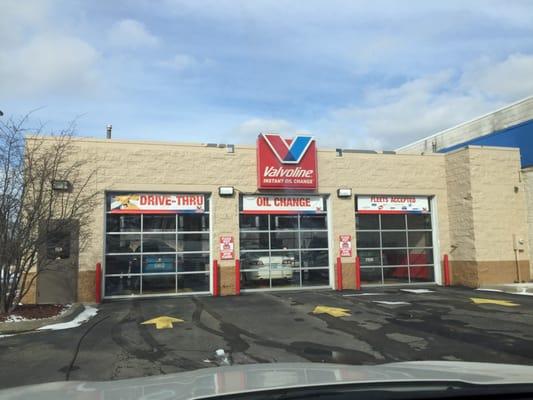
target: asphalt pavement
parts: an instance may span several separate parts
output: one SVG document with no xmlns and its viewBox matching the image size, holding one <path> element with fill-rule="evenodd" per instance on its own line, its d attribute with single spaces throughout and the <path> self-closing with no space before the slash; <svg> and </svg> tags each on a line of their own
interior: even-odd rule
<svg viewBox="0 0 533 400">
<path fill-rule="evenodd" d="M 429 293 L 413 293 L 394 288 L 367 290 L 360 292 L 314 291 L 254 293 L 228 297 L 195 296 L 119 301 L 101 304 L 97 316 L 78 328 L 55 331 L 40 331 L 0 338 L 0 388 L 44 382 L 70 380 L 111 380 L 170 373 L 225 364 L 224 359 L 215 355 L 217 349 L 224 349 L 228 363 L 237 364 L 304 361 L 355 364 L 377 364 L 401 361 L 432 360 L 476 361 L 533 365 L 533 297 L 458 288 L 431 288 Z M 155 323 L 141 324 L 161 316 L 177 318 L 172 328 L 158 329 Z M 163 325 L 170 321 L 163 319 L 155 321 Z"/>
</svg>

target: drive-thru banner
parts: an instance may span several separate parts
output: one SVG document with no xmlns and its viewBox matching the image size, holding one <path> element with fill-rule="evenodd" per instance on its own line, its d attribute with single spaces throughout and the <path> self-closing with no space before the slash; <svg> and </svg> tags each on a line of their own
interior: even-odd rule
<svg viewBox="0 0 533 400">
<path fill-rule="evenodd" d="M 109 212 L 114 213 L 168 213 L 191 212 L 205 212 L 205 196 L 200 194 L 163 194 L 143 193 L 141 194 L 119 194 L 110 196 Z"/>
</svg>

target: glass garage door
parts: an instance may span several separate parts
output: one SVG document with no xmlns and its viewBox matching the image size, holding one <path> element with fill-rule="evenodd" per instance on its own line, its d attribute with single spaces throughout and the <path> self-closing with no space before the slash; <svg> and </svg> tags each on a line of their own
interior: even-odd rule
<svg viewBox="0 0 533 400">
<path fill-rule="evenodd" d="M 179 201 L 180 197 L 170 196 L 171 200 L 165 202 L 163 206 L 153 205 L 144 209 L 127 208 L 110 210 L 108 198 L 108 211 L 106 217 L 106 232 L 104 276 L 105 297 L 111 297 L 174 294 L 187 293 L 209 293 L 210 273 L 210 253 L 209 208 L 204 195 L 190 195 L 196 198 L 196 203 L 203 201 L 202 207 L 193 208 L 185 206 L 173 206 L 169 211 L 167 206 L 172 200 Z M 186 198 L 184 194 L 180 201 L 189 203 Z"/>
<path fill-rule="evenodd" d="M 405 284 L 435 281 L 434 272 L 431 214 L 414 213 L 410 214 L 361 214 L 357 213 L 356 218 L 357 253 L 360 258 L 361 266 L 361 285 Z"/>
<path fill-rule="evenodd" d="M 268 289 L 297 288 L 313 286 L 329 286 L 329 260 L 327 214 L 323 212 L 310 214 L 300 213 L 283 214 L 271 213 L 240 213 L 240 248 L 241 270 L 241 286 L 244 290 L 249 289 Z"/>
</svg>

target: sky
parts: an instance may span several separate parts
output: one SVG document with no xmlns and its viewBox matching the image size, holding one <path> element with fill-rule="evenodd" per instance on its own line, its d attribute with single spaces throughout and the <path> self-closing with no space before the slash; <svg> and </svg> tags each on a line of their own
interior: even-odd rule
<svg viewBox="0 0 533 400">
<path fill-rule="evenodd" d="M 75 119 L 79 136 L 105 137 L 106 124 L 113 124 L 113 138 L 212 143 L 253 144 L 259 132 L 276 132 L 288 137 L 303 133 L 315 136 L 319 147 L 389 150 L 476 117 L 533 94 L 533 1 L 463 1 L 247 0 L 114 0 L 0 0 L 0 106 L 5 118 L 18 118 L 33 110 L 28 128 L 42 124 L 49 133 L 63 128 Z"/>
</svg>

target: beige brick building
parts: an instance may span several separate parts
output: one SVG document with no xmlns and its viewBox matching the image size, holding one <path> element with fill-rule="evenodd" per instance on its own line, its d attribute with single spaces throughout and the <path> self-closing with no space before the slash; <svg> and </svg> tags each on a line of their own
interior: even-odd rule
<svg viewBox="0 0 533 400">
<path fill-rule="evenodd" d="M 439 284 L 443 282 L 443 256 L 447 254 L 450 260 L 453 284 L 474 287 L 490 283 L 507 283 L 517 280 L 517 267 L 521 269 L 522 279 L 529 280 L 529 250 L 527 244 L 515 256 L 512 237 L 528 238 L 528 230 L 524 183 L 520 178 L 520 158 L 518 149 L 470 147 L 447 154 L 412 155 L 317 149 L 318 187 L 314 190 L 259 190 L 256 146 L 225 146 L 76 138 L 77 153 L 90 157 L 96 173 L 92 188 L 99 192 L 99 205 L 94 211 L 90 230 L 94 234 L 90 246 L 79 254 L 77 265 L 77 300 L 90 302 L 95 300 L 95 265 L 102 262 L 104 273 L 103 296 L 111 298 L 120 297 L 210 293 L 214 291 L 213 267 L 215 259 L 220 267 L 219 289 L 222 295 L 233 295 L 238 284 L 242 290 L 304 290 L 337 287 L 336 267 L 341 235 L 350 235 L 351 255 L 341 256 L 343 288 L 354 288 L 356 256 L 361 257 L 361 286 Z M 263 213 L 247 210 L 247 204 L 262 196 L 269 201 L 278 198 L 298 199 L 321 205 L 314 210 L 292 206 Z M 428 204 L 420 214 L 408 208 L 387 213 L 381 200 Z M 190 196 L 200 196 L 206 202 L 191 215 L 171 207 L 182 201 L 189 208 Z M 221 260 L 220 236 L 233 237 L 233 259 Z M 29 296 L 38 301 L 43 291 L 58 289 L 41 284 L 37 278 L 37 289 Z M 367 213 L 358 208 L 365 202 L 384 210 Z M 131 211 L 131 207 L 146 198 L 149 209 Z M 234 188 L 234 195 L 219 195 L 220 186 Z M 341 197 L 337 189 L 351 189 L 351 196 Z M 240 260 L 241 275 L 236 278 L 236 260 Z"/>
</svg>

